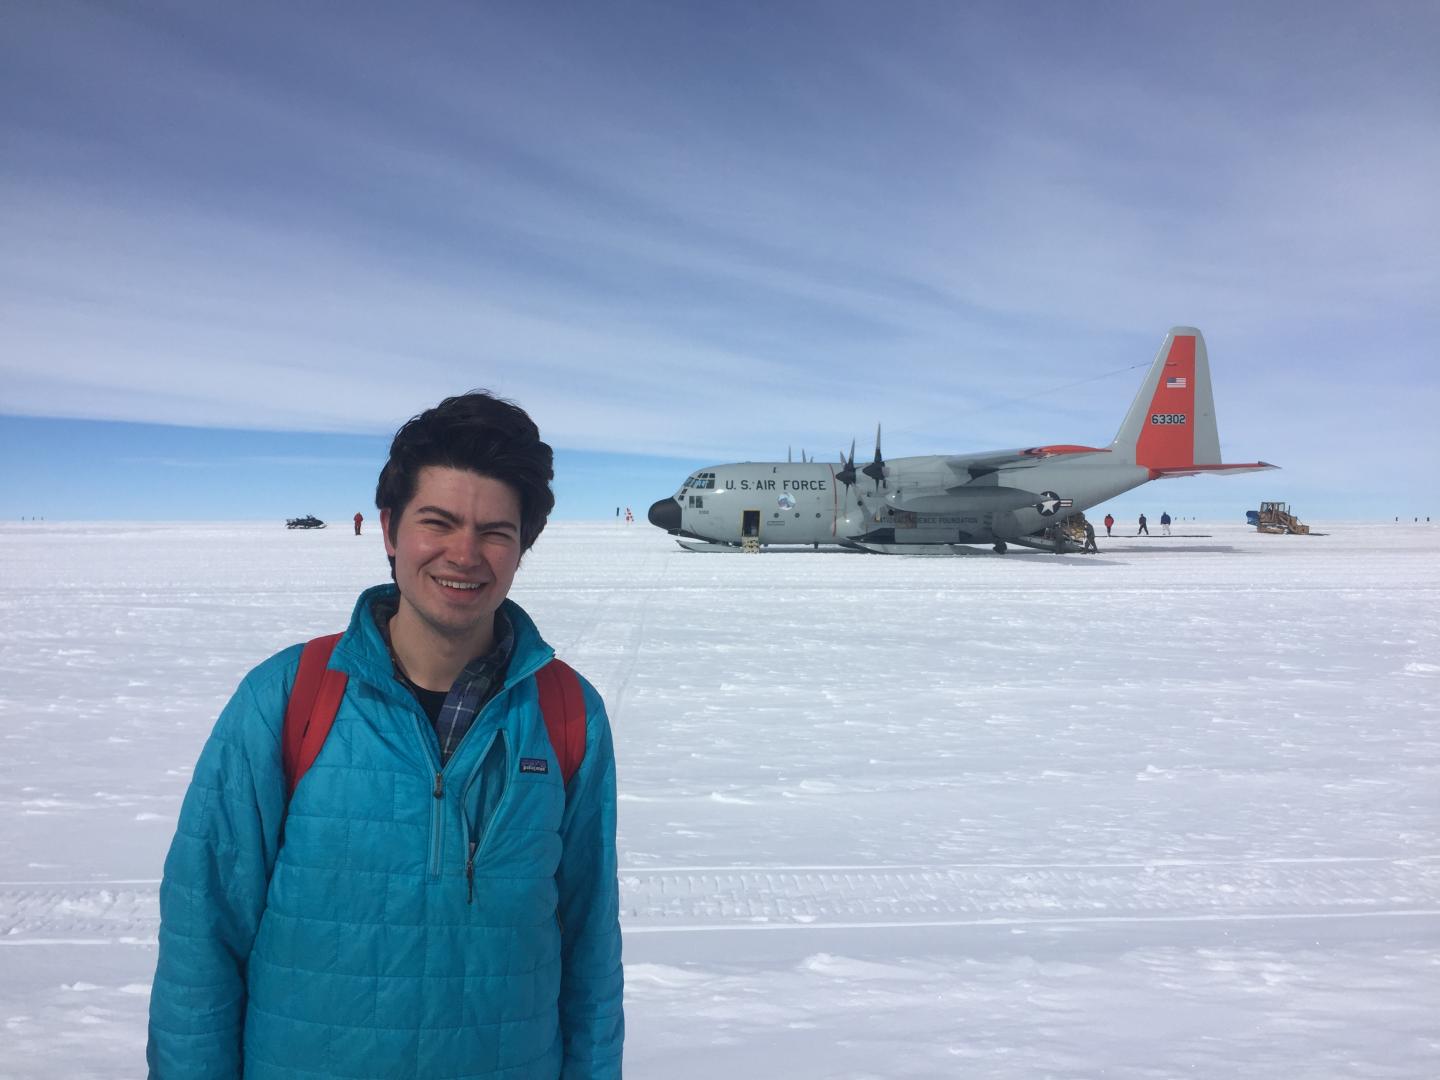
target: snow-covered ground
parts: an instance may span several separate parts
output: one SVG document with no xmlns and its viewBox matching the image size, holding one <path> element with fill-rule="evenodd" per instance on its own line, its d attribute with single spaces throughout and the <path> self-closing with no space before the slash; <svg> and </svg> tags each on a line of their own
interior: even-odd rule
<svg viewBox="0 0 1440 1080">
<path fill-rule="evenodd" d="M 1315 537 L 1263 537 L 1240 525 L 1184 523 L 1173 537 L 1101 539 L 1100 556 L 1029 554 L 924 559 L 843 554 L 690 555 L 649 526 L 554 524 L 525 564 L 514 591 L 561 653 L 598 685 L 610 705 L 620 759 L 622 888 L 631 1078 L 904 1077 L 1039 1078 L 1440 1077 L 1440 525 L 1338 525 Z M 379 538 L 251 525 L 0 524 L 0 1077 L 140 1076 L 161 864 L 191 767 L 214 716 L 245 670 L 283 645 L 341 627 L 357 591 L 387 574 Z"/>
</svg>

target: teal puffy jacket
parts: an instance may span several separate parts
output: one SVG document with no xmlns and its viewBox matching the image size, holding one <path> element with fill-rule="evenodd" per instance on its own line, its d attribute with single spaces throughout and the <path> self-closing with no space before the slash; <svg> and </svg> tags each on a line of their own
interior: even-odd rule
<svg viewBox="0 0 1440 1080">
<path fill-rule="evenodd" d="M 539 708 L 533 674 L 554 655 L 523 610 L 506 601 L 516 640 L 505 687 L 484 707 L 442 772 L 433 728 L 412 695 L 394 679 L 388 651 L 370 612 L 371 601 L 394 590 L 389 584 L 363 593 L 330 664 L 348 674 L 346 694 L 326 743 L 287 807 L 279 737 L 301 647 L 281 652 L 249 673 L 223 712 L 200 758 L 185 800 L 161 887 L 160 951 L 150 1008 L 149 1075 L 158 1078 L 471 1078 L 601 1080 L 620 1077 L 623 1034 L 621 950 L 615 856 L 615 780 L 611 734 L 602 701 L 583 679 L 588 724 L 584 761 L 566 790 Z M 465 866 L 474 844 L 473 875 Z"/>
</svg>

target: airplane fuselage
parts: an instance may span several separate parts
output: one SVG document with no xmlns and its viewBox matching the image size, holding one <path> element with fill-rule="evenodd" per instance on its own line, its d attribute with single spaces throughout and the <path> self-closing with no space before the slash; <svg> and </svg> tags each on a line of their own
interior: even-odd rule
<svg viewBox="0 0 1440 1080">
<path fill-rule="evenodd" d="M 678 536 L 717 544 L 737 544 L 750 537 L 763 545 L 906 544 L 987 544 L 1041 533 L 1048 525 L 1146 482 L 1147 469 L 1106 459 L 1109 453 L 1098 449 L 1093 455 L 1025 468 L 1021 487 L 1014 472 L 985 474 L 958 487 L 944 456 L 897 458 L 886 462 L 886 487 L 861 476 L 849 489 L 836 478 L 837 466 L 814 463 L 765 462 L 718 465 L 691 475 L 674 498 L 679 510 L 670 527 Z"/>
</svg>

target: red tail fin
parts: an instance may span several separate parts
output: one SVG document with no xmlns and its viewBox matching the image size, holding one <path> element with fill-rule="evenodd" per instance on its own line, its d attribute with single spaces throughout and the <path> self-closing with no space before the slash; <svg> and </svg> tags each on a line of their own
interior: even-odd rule
<svg viewBox="0 0 1440 1080">
<path fill-rule="evenodd" d="M 1136 463 L 1144 467 L 1159 469 L 1189 466 L 1195 464 L 1196 412 L 1196 335 L 1175 332 L 1152 394 L 1145 419 L 1137 438 L 1135 450 Z"/>
<path fill-rule="evenodd" d="M 1110 449 L 1119 456 L 1149 470 L 1151 480 L 1166 476 L 1252 471 L 1274 467 L 1266 463 L 1222 464 L 1206 344 L 1199 330 L 1193 327 L 1178 326 L 1170 329 Z"/>
</svg>

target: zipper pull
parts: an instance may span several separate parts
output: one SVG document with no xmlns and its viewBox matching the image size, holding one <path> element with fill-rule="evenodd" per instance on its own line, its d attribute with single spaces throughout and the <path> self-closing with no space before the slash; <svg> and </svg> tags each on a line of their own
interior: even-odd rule
<svg viewBox="0 0 1440 1080">
<path fill-rule="evenodd" d="M 469 853 L 466 864 L 467 890 L 467 905 L 473 903 L 474 891 L 474 863 L 478 845 L 474 840 L 469 843 Z"/>
<path fill-rule="evenodd" d="M 435 774 L 435 785 L 432 793 L 435 799 L 441 799 L 443 796 L 443 775 L 440 771 Z"/>
</svg>

